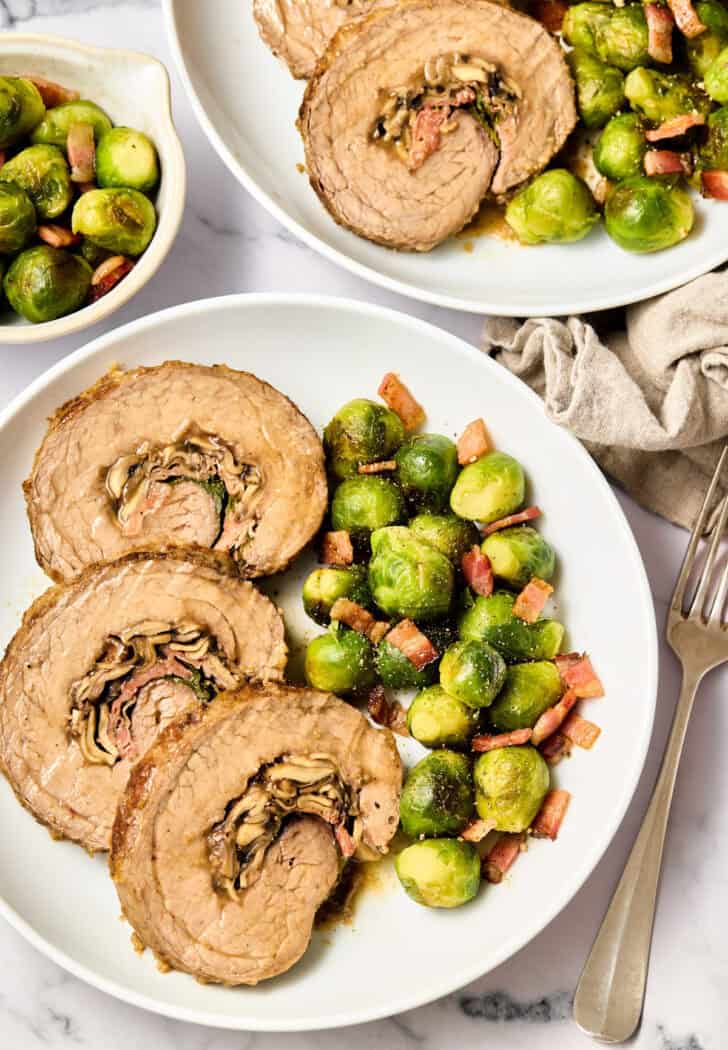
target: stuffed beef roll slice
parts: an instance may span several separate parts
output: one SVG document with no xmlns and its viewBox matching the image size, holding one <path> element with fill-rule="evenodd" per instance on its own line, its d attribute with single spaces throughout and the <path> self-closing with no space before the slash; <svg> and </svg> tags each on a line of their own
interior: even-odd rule
<svg viewBox="0 0 728 1050">
<path fill-rule="evenodd" d="M 108 849 L 117 802 L 133 766 L 167 724 L 188 708 L 215 702 L 216 694 L 249 679 L 280 680 L 286 662 L 283 621 L 272 603 L 238 575 L 229 558 L 206 551 L 187 555 L 175 551 L 154 556 L 131 554 L 115 563 L 91 568 L 72 583 L 51 588 L 30 607 L 0 666 L 0 764 L 20 801 L 57 836 L 75 840 L 90 850 Z"/>
<path fill-rule="evenodd" d="M 465 226 L 486 194 L 503 195 L 544 167 L 564 143 L 576 120 L 572 80 L 557 42 L 537 21 L 488 0 L 407 0 L 347 25 L 335 37 L 305 93 L 299 119 L 311 184 L 336 221 L 370 240 L 398 249 L 427 251 Z"/>
<path fill-rule="evenodd" d="M 310 423 L 283 394 L 250 374 L 219 366 L 208 367 L 171 361 L 156 367 L 112 372 L 55 413 L 24 487 L 38 564 L 56 580 L 71 579 L 88 564 L 110 560 L 132 550 L 153 550 L 161 546 L 207 547 L 229 552 L 243 577 L 258 577 L 282 570 L 318 530 L 325 510 L 327 492 L 322 445 Z"/>
<path fill-rule="evenodd" d="M 111 869 L 124 913 L 140 941 L 168 965 L 206 981 L 251 985 L 285 971 L 298 960 L 308 945 L 316 912 L 337 883 L 343 862 L 353 855 L 370 860 L 386 852 L 398 825 L 402 772 L 392 733 L 371 726 L 359 711 L 328 693 L 270 684 L 244 687 L 181 717 L 167 729 L 134 769 L 114 824 Z"/>
<path fill-rule="evenodd" d="M 373 0 L 253 0 L 253 12 L 261 38 L 274 54 L 284 61 L 292 75 L 297 78 L 307 78 L 312 75 L 329 42 L 342 25 L 351 19 L 367 13 L 373 6 Z"/>
</svg>

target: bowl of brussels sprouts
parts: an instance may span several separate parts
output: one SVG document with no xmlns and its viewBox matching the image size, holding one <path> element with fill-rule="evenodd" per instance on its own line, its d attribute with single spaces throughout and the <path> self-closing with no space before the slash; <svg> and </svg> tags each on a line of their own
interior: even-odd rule
<svg viewBox="0 0 728 1050">
<path fill-rule="evenodd" d="M 3 276 L 0 303 L 0 343 L 27 343 L 43 341 L 86 328 L 125 304 L 153 275 L 169 251 L 181 221 L 185 194 L 185 162 L 171 116 L 168 75 L 160 62 L 143 54 L 91 47 L 58 37 L 0 33 L 0 270 Z"/>
</svg>

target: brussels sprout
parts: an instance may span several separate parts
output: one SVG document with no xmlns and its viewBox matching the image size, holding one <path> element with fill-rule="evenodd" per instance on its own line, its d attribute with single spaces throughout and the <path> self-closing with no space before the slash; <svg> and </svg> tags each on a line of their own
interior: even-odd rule
<svg viewBox="0 0 728 1050">
<path fill-rule="evenodd" d="M 436 908 L 453 908 L 463 905 L 475 897 L 479 889 L 481 876 L 481 863 L 477 850 L 467 842 L 450 839 L 431 839 L 411 844 L 397 856 L 395 866 L 398 877 L 407 894 L 419 904 Z"/>
<path fill-rule="evenodd" d="M 500 654 L 485 641 L 462 640 L 455 643 L 446 650 L 440 662 L 440 683 L 447 693 L 474 709 L 490 706 L 504 684 L 506 673 L 505 662 Z"/>
<path fill-rule="evenodd" d="M 404 426 L 399 416 L 384 406 L 365 399 L 355 399 L 344 405 L 331 420 L 324 430 L 324 444 L 329 470 L 334 477 L 342 480 L 357 475 L 358 465 L 389 459 L 405 438 Z"/>
<path fill-rule="evenodd" d="M 361 634 L 337 625 L 324 634 L 313 639 L 308 646 L 305 659 L 305 677 L 310 685 L 318 689 L 345 695 L 361 691 L 374 683 L 375 679 L 373 649 L 369 641 Z"/>
<path fill-rule="evenodd" d="M 389 688 L 396 689 L 408 689 L 415 688 L 420 689 L 434 682 L 437 677 L 437 662 L 435 661 L 418 670 L 402 651 L 384 640 L 376 647 L 375 662 L 378 676 L 382 683 Z"/>
<path fill-rule="evenodd" d="M 23 150 L 4 164 L 0 171 L 0 181 L 14 183 L 25 191 L 32 201 L 38 217 L 43 220 L 51 220 L 63 213 L 71 202 L 73 195 L 69 169 L 63 154 L 56 146 L 36 145 Z"/>
<path fill-rule="evenodd" d="M 92 269 L 96 269 L 102 262 L 111 257 L 112 253 L 105 249 L 94 244 L 86 238 L 83 238 L 78 251 L 83 258 L 91 265 Z"/>
<path fill-rule="evenodd" d="M 500 530 L 487 537 L 482 545 L 482 550 L 489 558 L 495 575 L 517 589 L 524 587 L 532 577 L 536 576 L 544 580 L 550 580 L 555 570 L 555 553 L 553 549 L 535 528 L 527 525 L 519 525 Z"/>
<path fill-rule="evenodd" d="M 577 177 L 565 169 L 551 169 L 537 177 L 511 199 L 506 208 L 505 219 L 521 242 L 528 244 L 546 243 L 569 243 L 582 239 L 598 220 L 598 213 L 592 196 L 587 186 Z"/>
<path fill-rule="evenodd" d="M 401 521 L 404 515 L 404 502 L 400 491 L 392 481 L 375 475 L 364 475 L 341 482 L 334 492 L 331 505 L 331 519 L 334 530 L 347 530 L 355 537 L 365 537 L 373 530 L 395 524 Z"/>
<path fill-rule="evenodd" d="M 638 253 L 645 253 L 665 249 L 685 239 L 692 229 L 694 217 L 692 201 L 689 195 L 675 180 L 642 176 L 634 176 L 620 182 L 607 199 L 605 207 L 605 224 L 608 235 L 623 249 Z"/>
<path fill-rule="evenodd" d="M 471 640 L 487 640 L 487 631 L 491 628 L 500 624 L 509 623 L 513 618 L 512 608 L 515 602 L 515 596 L 507 591 L 499 590 L 488 596 L 478 596 L 470 608 L 465 611 L 459 622 L 459 634 L 462 639 Z"/>
<path fill-rule="evenodd" d="M 644 158 L 647 148 L 645 136 L 639 117 L 632 113 L 626 113 L 612 118 L 606 126 L 594 148 L 594 161 L 599 172 L 608 178 L 617 181 L 633 175 L 642 175 Z"/>
<path fill-rule="evenodd" d="M 705 89 L 709 96 L 717 102 L 722 104 L 728 102 L 728 47 L 726 47 L 709 66 L 704 76 Z"/>
<path fill-rule="evenodd" d="M 612 9 L 607 20 L 598 24 L 595 30 L 596 51 L 599 58 L 610 66 L 615 66 L 625 71 L 629 71 L 650 61 L 648 46 L 648 31 L 644 9 L 640 2 Z"/>
<path fill-rule="evenodd" d="M 529 827 L 539 810 L 550 785 L 549 769 L 544 759 L 535 747 L 527 745 L 497 749 L 481 755 L 475 763 L 474 772 L 477 812 L 482 819 L 495 821 L 496 830 L 507 832 L 522 832 Z"/>
<path fill-rule="evenodd" d="M 447 557 L 454 565 L 459 566 L 463 554 L 473 546 L 480 543 L 480 534 L 474 523 L 462 519 L 451 513 L 441 514 L 421 513 L 409 521 L 409 529 L 420 539 L 434 547 Z"/>
<path fill-rule="evenodd" d="M 90 286 L 92 270 L 84 260 L 63 250 L 44 245 L 40 245 L 24 251 L 15 258 L 6 273 L 3 284 L 7 299 L 13 309 L 31 322 L 38 323 L 52 320 L 79 309 L 85 302 Z"/>
<path fill-rule="evenodd" d="M 558 702 L 563 691 L 560 675 L 554 663 L 546 661 L 512 665 L 508 668 L 504 687 L 488 711 L 488 720 L 497 731 L 505 732 L 522 728 L 532 728 L 537 720 L 544 711 Z"/>
<path fill-rule="evenodd" d="M 597 36 L 609 22 L 611 10 L 608 6 L 600 2 L 584 2 L 569 7 L 563 20 L 562 31 L 564 38 L 572 47 L 581 49 L 597 56 Z"/>
<path fill-rule="evenodd" d="M 77 201 L 72 212 L 72 228 L 74 233 L 81 234 L 96 244 L 113 252 L 130 256 L 137 256 L 145 250 L 152 238 L 156 227 L 156 213 L 153 205 L 146 196 L 133 189 L 97 189 L 84 193 Z"/>
<path fill-rule="evenodd" d="M 407 715 L 407 724 L 411 736 L 429 748 L 456 747 L 466 746 L 477 727 L 479 717 L 478 712 L 449 694 L 439 685 L 433 685 L 419 692 L 410 705 Z"/>
<path fill-rule="evenodd" d="M 677 116 L 696 112 L 706 114 L 710 111 L 710 100 L 687 76 L 680 74 L 666 74 L 653 69 L 635 68 L 625 79 L 625 95 L 632 107 L 649 121 L 658 124 Z"/>
<path fill-rule="evenodd" d="M 9 77 L 0 77 L 0 149 L 13 144 L 26 135 L 42 120 L 46 111 L 40 92 L 33 83 L 23 78 Z"/>
<path fill-rule="evenodd" d="M 103 134 L 111 129 L 111 121 L 100 107 L 88 100 L 76 100 L 59 105 L 48 110 L 42 122 L 37 125 L 31 136 L 31 141 L 35 144 L 39 143 L 53 145 L 65 149 L 70 128 L 77 124 L 88 124 L 92 125 L 96 142 L 98 142 Z"/>
<path fill-rule="evenodd" d="M 514 512 L 523 501 L 525 493 L 525 479 L 522 467 L 514 458 L 502 452 L 495 451 L 486 454 L 462 470 L 451 493 L 450 506 L 456 515 L 469 520 L 490 523 Z"/>
<path fill-rule="evenodd" d="M 486 642 L 499 652 L 508 663 L 529 660 L 550 660 L 559 652 L 563 640 L 564 626 L 554 620 L 542 619 L 532 625 L 512 616 L 514 596 L 503 591 L 498 591 L 488 597 L 478 597 L 472 607 L 462 615 L 459 626 L 461 638 L 468 640 L 480 640 Z"/>
<path fill-rule="evenodd" d="M 704 78 L 709 67 L 728 44 L 728 12 L 722 3 L 711 0 L 700 0 L 694 6 L 699 19 L 707 29 L 694 38 L 686 38 L 685 45 L 688 63 L 698 79 Z"/>
<path fill-rule="evenodd" d="M 329 567 L 317 568 L 310 573 L 303 586 L 302 596 L 304 608 L 308 616 L 319 624 L 325 625 L 329 623 L 331 609 L 338 598 L 346 598 L 366 607 L 371 603 L 371 597 L 367 581 L 367 575 L 365 566 L 354 565 L 346 567 Z"/>
<path fill-rule="evenodd" d="M 0 182 L 0 254 L 14 254 L 24 247 L 36 231 L 36 216 L 33 204 L 26 192 L 20 187 L 11 182 L 4 183 Z"/>
<path fill-rule="evenodd" d="M 591 129 L 602 127 L 619 109 L 624 101 L 624 76 L 620 70 L 615 67 L 607 65 L 589 53 L 580 49 L 575 49 L 567 56 L 576 84 L 578 109 L 584 125 Z"/>
<path fill-rule="evenodd" d="M 449 560 L 433 547 L 417 538 L 405 527 L 393 526 L 373 532 L 371 538 L 372 558 L 369 565 L 369 585 L 375 602 L 387 615 L 405 617 L 425 622 L 445 616 L 450 609 L 454 583 L 454 572 Z"/>
<path fill-rule="evenodd" d="M 473 813 L 473 788 L 470 759 L 464 755 L 448 750 L 442 750 L 428 755 L 409 772 L 403 788 L 400 803 L 400 819 L 404 833 L 413 838 L 447 835 L 457 835 L 465 827 Z"/>
<path fill-rule="evenodd" d="M 709 116 L 707 124 L 708 133 L 706 141 L 699 151 L 698 158 L 700 166 L 706 170 L 725 170 L 728 166 L 728 105 L 718 109 Z"/>
<path fill-rule="evenodd" d="M 411 437 L 402 445 L 395 457 L 398 467 L 398 480 L 409 502 L 415 506 L 436 512 L 446 507 L 449 495 L 458 473 L 457 449 L 454 443 L 445 436 L 434 434 L 423 434 Z"/>
<path fill-rule="evenodd" d="M 144 133 L 127 127 L 118 126 L 102 133 L 96 149 L 96 175 L 98 185 L 105 188 L 112 187 L 129 187 L 145 193 L 153 192 L 159 180 L 159 168 L 157 154 L 154 144 Z"/>
</svg>

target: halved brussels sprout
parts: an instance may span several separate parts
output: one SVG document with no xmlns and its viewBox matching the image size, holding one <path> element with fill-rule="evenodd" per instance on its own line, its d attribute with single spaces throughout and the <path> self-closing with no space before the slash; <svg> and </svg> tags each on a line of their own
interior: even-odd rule
<svg viewBox="0 0 728 1050">
<path fill-rule="evenodd" d="M 718 55 L 705 72 L 704 77 L 705 90 L 712 99 L 721 104 L 728 103 L 728 46 L 718 54 Z"/>
<path fill-rule="evenodd" d="M 447 557 L 455 566 L 459 566 L 463 554 L 473 546 L 480 544 L 480 533 L 474 524 L 452 514 L 439 514 L 421 513 L 410 520 L 409 527 L 414 535 L 434 547 Z"/>
<path fill-rule="evenodd" d="M 389 459 L 405 438 L 404 426 L 399 416 L 384 406 L 370 400 L 359 398 L 346 403 L 335 415 L 324 430 L 324 443 L 329 471 L 334 477 L 342 480 L 356 475 L 360 465 Z"/>
<path fill-rule="evenodd" d="M 385 478 L 374 475 L 363 475 L 348 479 L 340 483 L 334 493 L 331 505 L 331 519 L 334 530 L 345 530 L 355 537 L 366 537 L 371 531 L 401 522 L 404 516 L 404 502 L 401 492 L 393 482 Z"/>
<path fill-rule="evenodd" d="M 506 208 L 505 220 L 524 244 L 552 243 L 569 243 L 582 239 L 599 219 L 594 200 L 586 184 L 566 169 L 552 169 L 538 176 L 511 199 Z M 472 467 L 466 467 L 464 473 Z"/>
<path fill-rule="evenodd" d="M 462 640 L 455 643 L 446 650 L 440 662 L 440 683 L 447 693 L 471 707 L 477 709 L 489 706 L 498 694 L 504 683 L 506 674 L 505 662 L 500 654 L 485 641 Z"/>
<path fill-rule="evenodd" d="M 474 806 L 471 764 L 469 758 L 453 751 L 441 750 L 428 755 L 413 767 L 406 778 L 400 801 L 400 819 L 404 833 L 413 838 L 459 834 L 471 818 Z"/>
<path fill-rule="evenodd" d="M 411 844 L 397 856 L 395 866 L 398 877 L 407 894 L 419 904 L 436 908 L 453 908 L 463 905 L 475 897 L 479 889 L 481 877 L 481 863 L 477 850 L 467 842 L 450 839 L 431 839 Z"/>
<path fill-rule="evenodd" d="M 685 45 L 688 63 L 698 79 L 704 78 L 711 64 L 728 44 L 728 12 L 722 3 L 711 0 L 700 0 L 694 6 L 699 19 L 707 29 L 694 38 L 686 38 Z"/>
<path fill-rule="evenodd" d="M 604 129 L 595 146 L 593 155 L 595 164 L 600 173 L 606 177 L 615 181 L 643 173 L 644 157 L 647 150 L 647 143 L 640 119 L 635 113 L 625 113 L 612 118 Z"/>
<path fill-rule="evenodd" d="M 23 78 L 13 77 L 0 77 L 0 148 L 4 148 L 15 143 L 30 132 L 43 118 L 46 111 L 40 92 L 32 82 Z"/>
<path fill-rule="evenodd" d="M 436 434 L 421 434 L 409 438 L 398 451 L 395 457 L 398 467 L 398 480 L 410 504 L 419 508 L 436 512 L 446 507 L 450 493 L 458 474 L 457 448 L 448 437 Z"/>
<path fill-rule="evenodd" d="M 549 769 L 544 759 L 536 748 L 528 745 L 495 749 L 480 756 L 475 763 L 474 772 L 477 812 L 482 819 L 495 821 L 496 830 L 507 832 L 523 832 L 530 826 L 539 810 L 550 785 Z"/>
<path fill-rule="evenodd" d="M 74 233 L 81 234 L 96 244 L 113 252 L 129 256 L 138 256 L 146 249 L 156 229 L 156 213 L 153 205 L 145 195 L 133 189 L 97 189 L 84 193 L 77 201 L 72 212 L 72 228 Z"/>
<path fill-rule="evenodd" d="M 694 218 L 693 204 L 689 195 L 676 180 L 669 178 L 653 178 L 645 176 L 634 176 L 620 182 L 607 199 L 604 216 L 607 233 L 623 249 L 637 253 L 655 252 L 673 246 L 686 238 L 692 229 Z"/>
<path fill-rule="evenodd" d="M 564 627 L 558 621 L 543 619 L 531 624 L 512 616 L 514 596 L 503 591 L 498 591 L 487 597 L 479 596 L 472 607 L 463 614 L 459 624 L 460 634 L 462 639 L 485 641 L 500 653 L 508 663 L 531 660 L 551 660 L 560 650 L 564 634 Z"/>
<path fill-rule="evenodd" d="M 401 650 L 384 640 L 376 647 L 375 662 L 378 676 L 383 685 L 392 689 L 400 689 L 423 688 L 436 680 L 438 672 L 436 660 L 419 670 L 415 666 Z"/>
<path fill-rule="evenodd" d="M 392 526 L 374 531 L 371 537 L 372 557 L 369 566 L 369 584 L 374 601 L 387 615 L 412 618 L 417 621 L 427 622 L 445 616 L 449 611 L 453 595 L 454 575 L 452 566 L 448 559 L 434 548 L 420 540 L 406 527 Z"/>
<path fill-rule="evenodd" d="M 550 707 L 557 703 L 563 693 L 563 688 L 560 675 L 554 663 L 547 661 L 537 661 L 532 663 L 516 664 L 508 668 L 504 687 L 488 711 L 488 721 L 497 731 L 506 732 L 522 728 L 532 728 L 540 716 Z"/>
<path fill-rule="evenodd" d="M 439 685 L 433 685 L 422 690 L 411 703 L 407 713 L 407 724 L 411 736 L 425 746 L 430 748 L 455 747 L 465 747 L 476 730 L 479 717 L 478 712 L 449 694 Z"/>
<path fill-rule="evenodd" d="M 98 185 L 105 188 L 114 187 L 129 187 L 148 194 L 155 189 L 159 180 L 159 168 L 156 148 L 152 142 L 144 133 L 127 127 L 117 126 L 103 133 L 98 142 L 96 149 L 96 176 Z"/>
<path fill-rule="evenodd" d="M 63 250 L 40 244 L 23 252 L 14 259 L 5 275 L 3 285 L 7 299 L 12 308 L 28 320 L 35 323 L 50 321 L 79 309 L 85 302 L 90 286 L 92 270 L 84 260 Z"/>
<path fill-rule="evenodd" d="M 495 451 L 486 454 L 464 468 L 458 477 L 451 494 L 450 505 L 455 514 L 468 520 L 489 523 L 513 513 L 522 504 L 525 494 L 525 479 L 522 467 L 514 458 L 502 452 Z"/>
<path fill-rule="evenodd" d="M 608 23 L 611 11 L 611 7 L 601 2 L 584 2 L 570 6 L 566 12 L 562 26 L 562 33 L 566 41 L 573 47 L 585 50 L 589 53 L 597 56 L 597 36 Z"/>
<path fill-rule="evenodd" d="M 653 69 L 635 68 L 625 79 L 625 95 L 633 109 L 639 113 L 649 121 L 659 124 L 673 117 L 696 112 L 706 114 L 710 111 L 710 100 L 685 74 L 668 74 Z"/>
<path fill-rule="evenodd" d="M 547 581 L 553 576 L 555 569 L 555 553 L 553 549 L 535 528 L 527 525 L 518 525 L 499 530 L 486 538 L 482 545 L 482 550 L 490 560 L 495 576 L 517 589 L 524 587 L 534 575 Z"/>
<path fill-rule="evenodd" d="M 13 254 L 21 250 L 33 236 L 36 230 L 36 214 L 33 204 L 25 190 L 11 182 L 0 182 L 0 254 Z"/>
<path fill-rule="evenodd" d="M 576 84 L 578 109 L 584 125 L 590 129 L 602 127 L 620 108 L 624 101 L 624 75 L 618 68 L 608 65 L 589 53 L 580 49 L 575 49 L 567 56 Z"/>
<path fill-rule="evenodd" d="M 303 585 L 302 598 L 305 611 L 315 622 L 325 626 L 330 622 L 330 612 L 335 602 L 340 598 L 346 598 L 367 608 L 371 602 L 371 596 L 368 585 L 366 566 L 353 565 L 346 567 L 320 567 L 310 573 Z"/>
<path fill-rule="evenodd" d="M 627 71 L 649 62 L 648 43 L 648 30 L 642 4 L 632 4 L 618 8 L 600 2 L 585 2 L 570 7 L 565 16 L 562 29 L 564 37 L 573 47 L 583 49 L 611 66 Z"/>
<path fill-rule="evenodd" d="M 14 183 L 22 188 L 29 196 L 35 208 L 38 217 L 42 220 L 50 220 L 57 217 L 65 211 L 71 202 L 73 195 L 69 169 L 63 154 L 57 147 L 45 145 L 35 145 L 24 149 L 5 163 L 0 170 L 0 181 Z"/>
<path fill-rule="evenodd" d="M 707 124 L 708 132 L 706 141 L 699 151 L 699 165 L 706 170 L 725 170 L 728 166 L 728 105 L 715 110 L 709 117 Z"/>
<path fill-rule="evenodd" d="M 56 146 L 65 150 L 70 128 L 78 124 L 90 124 L 94 129 L 95 142 L 99 141 L 104 132 L 109 131 L 112 126 L 110 119 L 98 105 L 88 100 L 76 100 L 59 105 L 46 111 L 45 116 L 32 133 L 31 140 L 34 144 L 42 143 Z"/>
<path fill-rule="evenodd" d="M 373 648 L 367 638 L 355 631 L 336 625 L 327 632 L 313 639 L 308 646 L 305 658 L 305 676 L 308 683 L 314 688 L 343 695 L 359 692 L 374 684 L 375 678 Z"/>
</svg>

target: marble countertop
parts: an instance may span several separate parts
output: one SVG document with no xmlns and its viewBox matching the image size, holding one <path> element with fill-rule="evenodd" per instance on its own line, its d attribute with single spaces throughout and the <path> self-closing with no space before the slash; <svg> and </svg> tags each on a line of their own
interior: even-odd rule
<svg viewBox="0 0 728 1050">
<path fill-rule="evenodd" d="M 471 1050 L 488 1044 L 501 1050 L 580 1050 L 591 1043 L 570 1020 L 571 996 L 582 965 L 646 807 L 663 748 L 679 684 L 677 665 L 663 642 L 657 717 L 649 760 L 625 822 L 598 868 L 569 906 L 539 937 L 504 965 L 459 992 L 424 1008 L 349 1030 L 289 1035 L 226 1032 L 175 1022 L 123 1004 L 72 977 L 27 944 L 15 931 L 0 920 L 0 1050 L 83 1047 L 92 1050 L 122 1050 L 137 1045 L 163 1050 L 302 1050 L 338 1048 L 344 1039 L 352 1050 L 399 1050 L 420 1045 L 430 1050 Z M 149 0 L 0 0 L 0 28 L 61 34 L 104 45 L 127 46 L 155 54 L 172 73 L 175 117 L 189 164 L 189 194 L 184 224 L 170 258 L 141 294 L 102 325 L 71 338 L 25 348 L 0 346 L 0 406 L 49 366 L 102 331 L 176 303 L 231 292 L 264 290 L 321 292 L 370 300 L 420 316 L 476 344 L 481 324 L 479 317 L 427 306 L 380 290 L 338 269 L 295 240 L 239 187 L 207 144 L 196 123 L 173 67 L 158 2 Z M 689 731 L 667 845 L 644 1021 L 634 1045 L 642 1050 L 717 1050 L 725 1046 L 725 1023 L 728 1019 L 728 940 L 725 935 L 728 847 L 721 834 L 728 793 L 721 737 L 728 732 L 728 708 L 720 697 L 728 682 L 728 671 L 714 672 L 705 683 Z M 660 625 L 686 541 L 686 534 L 647 513 L 619 495 L 645 559 Z"/>
</svg>

